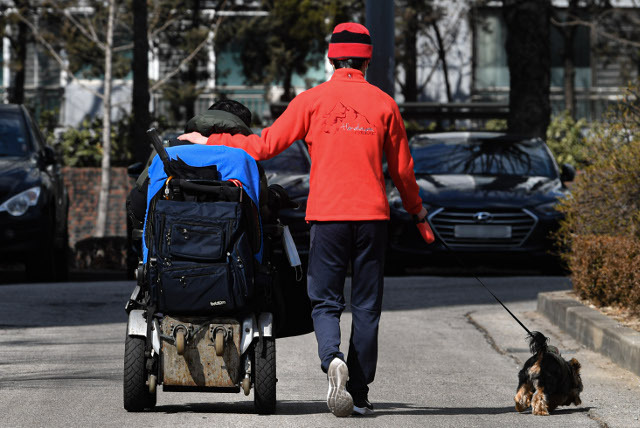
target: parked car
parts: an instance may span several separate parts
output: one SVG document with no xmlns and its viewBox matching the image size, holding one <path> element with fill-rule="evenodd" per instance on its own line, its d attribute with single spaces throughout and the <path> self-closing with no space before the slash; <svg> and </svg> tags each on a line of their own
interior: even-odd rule
<svg viewBox="0 0 640 428">
<path fill-rule="evenodd" d="M 437 238 L 434 244 L 428 245 L 422 241 L 411 218 L 403 208 L 397 189 L 390 188 L 389 196 L 391 215 L 388 258 L 390 267 L 401 270 L 410 263 L 429 264 L 429 256 L 446 255 L 447 251 L 442 242 L 446 243 L 451 250 L 463 254 L 488 255 L 497 261 L 500 255 L 524 255 L 540 259 L 546 258 L 554 245 L 550 234 L 558 228 L 562 214 L 555 209 L 556 203 L 569 193 L 565 183 L 573 180 L 576 171 L 569 165 L 558 166 L 545 143 L 540 138 L 525 138 L 498 133 L 474 132 L 454 132 L 415 135 L 409 143 L 414 162 L 414 169 L 424 206 L 428 211 L 428 220 Z"/>
<path fill-rule="evenodd" d="M 25 263 L 27 276 L 35 280 L 63 280 L 67 278 L 68 272 L 67 256 L 68 252 L 68 195 L 63 180 L 61 166 L 52 147 L 47 145 L 36 124 L 25 107 L 21 105 L 1 104 L 0 110 L 0 255 L 3 261 L 19 261 Z"/>
</svg>

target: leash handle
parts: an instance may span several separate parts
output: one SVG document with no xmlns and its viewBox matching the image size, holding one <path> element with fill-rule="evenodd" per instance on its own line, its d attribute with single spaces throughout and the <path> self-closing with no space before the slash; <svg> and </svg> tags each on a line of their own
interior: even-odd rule
<svg viewBox="0 0 640 428">
<path fill-rule="evenodd" d="M 423 239 L 427 244 L 432 244 L 435 240 L 435 236 L 426 218 L 426 217 L 421 220 L 418 219 L 417 215 L 413 215 L 413 219 L 419 232 Z"/>
</svg>

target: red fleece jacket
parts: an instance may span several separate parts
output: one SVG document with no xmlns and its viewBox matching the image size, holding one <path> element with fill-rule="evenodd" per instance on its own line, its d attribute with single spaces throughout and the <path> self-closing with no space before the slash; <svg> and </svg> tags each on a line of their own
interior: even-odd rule
<svg viewBox="0 0 640 428">
<path fill-rule="evenodd" d="M 382 220 L 389 219 L 389 209 L 382 166 L 383 150 L 386 155 L 389 173 L 400 193 L 404 207 L 410 214 L 416 214 L 423 208 L 413 170 L 413 160 L 410 154 L 404 125 L 396 103 L 391 97 L 365 80 L 363 73 L 356 69 L 337 69 L 330 80 L 298 95 L 272 126 L 264 129 L 261 136 L 249 135 L 212 134 L 206 144 L 231 146 L 244 149 L 257 160 L 264 160 L 275 156 L 291 145 L 295 140 L 304 139 L 308 145 L 312 163 L 310 177 L 310 189 L 306 214 L 307 221 L 331 221 Z"/>
</svg>

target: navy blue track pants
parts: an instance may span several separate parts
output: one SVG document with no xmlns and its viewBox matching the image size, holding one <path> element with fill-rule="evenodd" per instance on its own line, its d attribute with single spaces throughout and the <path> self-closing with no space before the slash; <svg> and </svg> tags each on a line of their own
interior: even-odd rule
<svg viewBox="0 0 640 428">
<path fill-rule="evenodd" d="M 384 260 L 388 231 L 388 221 L 342 221 L 340 222 L 314 222 L 311 227 L 311 231 L 308 276 L 308 292 L 313 309 L 312 315 L 322 369 L 326 372 L 331 361 L 335 356 L 344 360 L 344 355 L 340 351 L 340 316 L 345 308 L 344 285 L 348 267 L 350 262 L 352 266 L 351 304 L 352 322 L 347 363 L 349 371 L 349 382 L 348 387 L 351 392 L 368 392 L 367 385 L 374 380 L 377 362 L 378 346 L 378 331 L 383 293 L 384 269 Z"/>
</svg>

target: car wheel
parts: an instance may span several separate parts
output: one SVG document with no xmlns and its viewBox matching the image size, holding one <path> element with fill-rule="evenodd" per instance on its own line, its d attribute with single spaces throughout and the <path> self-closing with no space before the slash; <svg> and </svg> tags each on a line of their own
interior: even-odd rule
<svg viewBox="0 0 640 428">
<path fill-rule="evenodd" d="M 401 276 L 405 275 L 406 271 L 406 267 L 405 263 L 393 258 L 388 258 L 385 260 L 384 275 L 387 276 Z"/>
<path fill-rule="evenodd" d="M 53 254 L 54 264 L 54 281 L 65 281 L 69 280 L 69 226 L 66 218 L 62 230 L 56 231 L 57 235 L 54 241 L 54 250 Z"/>
<path fill-rule="evenodd" d="M 567 266 L 563 261 L 558 258 L 554 257 L 547 257 L 541 258 L 538 262 L 539 270 L 542 275 L 553 276 L 567 276 L 570 272 Z"/>
<path fill-rule="evenodd" d="M 28 281 L 43 282 L 65 281 L 68 280 L 69 269 L 68 264 L 68 233 L 66 227 L 63 236 L 61 239 L 54 239 L 53 233 L 49 233 L 46 240 L 39 249 L 28 254 L 25 261 L 26 273 Z"/>
<path fill-rule="evenodd" d="M 45 241 L 40 249 L 28 254 L 25 261 L 26 275 L 28 280 L 34 282 L 46 282 L 55 281 L 56 277 L 56 261 L 55 248 L 53 244 L 53 240 L 50 238 Z"/>
<path fill-rule="evenodd" d="M 54 268 L 55 272 L 54 281 L 67 281 L 69 278 L 69 256 L 68 233 L 67 229 L 65 228 L 64 234 L 59 245 L 55 250 L 54 255 Z"/>
</svg>

